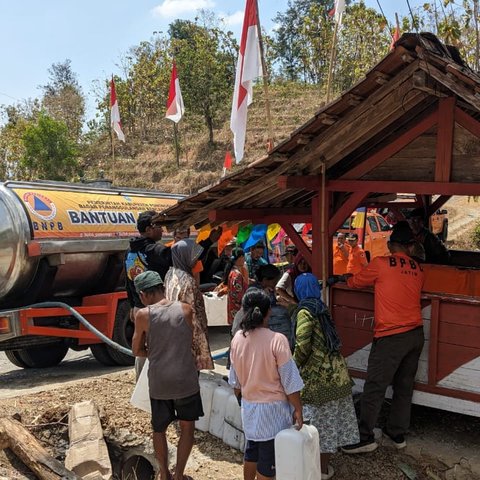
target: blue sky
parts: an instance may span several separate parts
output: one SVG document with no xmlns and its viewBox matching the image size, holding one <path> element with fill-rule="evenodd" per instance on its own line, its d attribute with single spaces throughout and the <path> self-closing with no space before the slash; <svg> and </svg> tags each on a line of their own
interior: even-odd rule
<svg viewBox="0 0 480 480">
<path fill-rule="evenodd" d="M 48 82 L 48 69 L 53 63 L 71 59 L 73 69 L 78 75 L 79 81 L 88 99 L 88 117 L 94 114 L 93 82 L 119 72 L 118 64 L 121 56 L 131 46 L 150 39 L 154 31 L 166 31 L 170 22 L 176 18 L 193 18 L 197 10 L 201 8 L 212 10 L 224 18 L 239 38 L 245 0 L 47 0 L 27 0 L 13 1 L 3 0 L 0 18 L 0 56 L 3 74 L 0 78 L 0 104 L 8 104 L 41 95 L 38 86 Z M 259 0 L 261 23 L 269 31 L 273 26 L 272 19 L 278 11 L 285 10 L 288 0 Z M 401 15 L 407 14 L 406 1 L 379 0 L 387 16 L 392 23 L 395 9 Z M 367 5 L 376 7 L 376 0 L 366 0 Z M 418 5 L 421 0 L 412 0 L 411 5 Z"/>
</svg>

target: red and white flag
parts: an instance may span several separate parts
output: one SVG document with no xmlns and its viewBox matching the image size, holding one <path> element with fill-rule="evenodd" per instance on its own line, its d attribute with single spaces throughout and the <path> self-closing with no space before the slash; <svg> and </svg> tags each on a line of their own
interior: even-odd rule
<svg viewBox="0 0 480 480">
<path fill-rule="evenodd" d="M 228 169 L 229 171 L 232 167 L 232 159 L 231 155 L 229 151 L 227 151 L 225 156 L 223 170 L 223 175 L 221 176 L 225 176 L 227 171 Z"/>
<path fill-rule="evenodd" d="M 394 33 L 392 37 L 391 45 L 390 46 L 390 50 L 392 50 L 395 48 L 395 44 L 400 38 L 400 32 L 399 28 L 396 27 Z"/>
<path fill-rule="evenodd" d="M 113 77 L 112 78 L 110 85 L 111 90 L 110 91 L 111 120 L 111 126 L 117 135 L 117 138 L 121 141 L 125 142 L 125 137 L 121 125 L 119 109 L 116 94 L 115 85 Z"/>
<path fill-rule="evenodd" d="M 334 16 L 335 22 L 340 26 L 342 22 L 343 13 L 345 12 L 345 0 L 335 0 L 334 7 L 329 13 L 329 15 Z"/>
<path fill-rule="evenodd" d="M 183 100 L 182 96 L 175 62 L 173 62 L 169 92 L 167 107 L 166 118 L 171 120 L 176 123 L 180 121 L 184 113 L 184 107 Z"/>
<path fill-rule="evenodd" d="M 235 85 L 232 105 L 231 120 L 230 126 L 234 136 L 234 153 L 237 164 L 243 159 L 245 142 L 247 118 L 247 107 L 252 103 L 253 97 L 253 81 L 262 75 L 262 71 L 259 42 L 257 0 L 247 0 L 239 52 L 237 63 Z"/>
</svg>

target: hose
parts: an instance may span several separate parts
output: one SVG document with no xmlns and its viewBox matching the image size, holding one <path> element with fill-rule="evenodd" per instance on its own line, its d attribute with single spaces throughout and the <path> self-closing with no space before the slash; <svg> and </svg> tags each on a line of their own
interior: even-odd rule
<svg viewBox="0 0 480 480">
<path fill-rule="evenodd" d="M 69 311 L 82 325 L 108 345 L 113 348 L 124 354 L 134 357 L 133 351 L 115 342 L 101 332 L 89 322 L 79 313 L 72 307 L 65 303 L 61 302 L 41 302 L 19 308 L 17 310 L 25 310 L 31 308 L 63 308 Z M 214 361 L 225 357 L 228 355 L 228 350 L 227 351 L 211 356 Z"/>
<path fill-rule="evenodd" d="M 133 352 L 129 349 L 115 342 L 109 338 L 100 331 L 90 323 L 80 314 L 73 308 L 67 304 L 60 302 L 40 302 L 17 309 L 19 310 L 23 310 L 31 308 L 41 308 L 48 307 L 63 308 L 69 311 L 72 315 L 75 318 L 86 328 L 100 339 L 106 344 L 124 354 L 134 357 Z"/>
</svg>

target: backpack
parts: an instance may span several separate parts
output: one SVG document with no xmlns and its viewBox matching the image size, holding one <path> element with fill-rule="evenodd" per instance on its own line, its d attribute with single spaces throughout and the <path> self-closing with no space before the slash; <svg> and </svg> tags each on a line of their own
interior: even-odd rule
<svg viewBox="0 0 480 480">
<path fill-rule="evenodd" d="M 147 270 L 148 270 L 148 263 L 145 254 L 141 252 L 133 252 L 129 251 L 125 257 L 125 267 L 126 275 L 129 280 L 133 282 L 135 277 Z"/>
</svg>

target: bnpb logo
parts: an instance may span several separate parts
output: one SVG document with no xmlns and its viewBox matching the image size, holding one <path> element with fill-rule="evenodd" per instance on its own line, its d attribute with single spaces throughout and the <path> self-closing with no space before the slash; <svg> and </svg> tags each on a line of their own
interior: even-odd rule
<svg viewBox="0 0 480 480">
<path fill-rule="evenodd" d="M 55 204 L 47 197 L 38 193 L 28 192 L 23 195 L 23 199 L 25 204 L 30 212 L 35 215 L 39 218 L 45 221 L 48 221 L 54 218 L 57 210 Z"/>
</svg>

